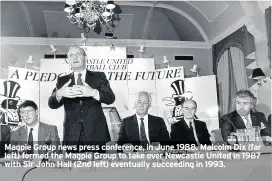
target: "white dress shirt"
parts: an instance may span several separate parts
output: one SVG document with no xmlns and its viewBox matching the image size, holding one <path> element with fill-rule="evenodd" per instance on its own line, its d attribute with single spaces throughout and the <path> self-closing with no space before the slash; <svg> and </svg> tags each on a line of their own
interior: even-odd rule
<svg viewBox="0 0 272 181">
<path fill-rule="evenodd" d="M 148 114 L 147 114 L 143 117 L 141 117 L 145 119 L 143 121 L 144 123 L 146 136 L 149 143 L 150 143 L 149 135 L 148 122 Z M 141 121 L 140 118 L 141 118 L 137 113 L 136 115 L 138 124 L 139 134 L 140 136 L 141 132 L 140 134 Z"/>
<path fill-rule="evenodd" d="M 192 122 L 193 131 L 194 137 L 198 145 L 199 145 L 199 142 L 196 132 L 194 121 L 186 120 L 184 119 L 189 129 L 190 127 L 190 122 Z"/>
<path fill-rule="evenodd" d="M 39 126 L 39 122 L 38 120 L 37 124 L 32 127 L 31 127 L 27 125 L 26 124 L 27 128 L 27 141 L 29 136 L 30 130 L 32 128 L 33 128 L 32 133 L 33 137 L 33 141 L 36 142 L 38 141 L 38 136 Z"/>
<path fill-rule="evenodd" d="M 244 117 L 245 116 L 241 116 L 242 120 L 243 120 L 245 125 L 247 129 L 252 127 L 252 123 L 250 113 L 249 115 Z M 247 122 L 249 121 L 250 127 L 248 127 Z M 247 120 L 248 118 L 248 121 Z"/>
<path fill-rule="evenodd" d="M 88 70 L 84 69 L 83 71 L 79 72 L 73 72 L 74 74 L 75 84 L 77 85 L 78 74 L 81 73 L 81 76 L 82 82 L 85 82 L 86 72 Z"/>
</svg>

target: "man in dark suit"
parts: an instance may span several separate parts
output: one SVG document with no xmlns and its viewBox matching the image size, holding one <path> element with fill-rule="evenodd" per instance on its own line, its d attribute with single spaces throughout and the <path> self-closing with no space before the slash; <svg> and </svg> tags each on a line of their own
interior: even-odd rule
<svg viewBox="0 0 272 181">
<path fill-rule="evenodd" d="M 28 100 L 26 100 L 20 104 L 18 108 L 18 112 L 21 117 L 22 120 L 25 124 L 11 131 L 10 144 L 13 145 L 23 145 L 27 144 L 32 148 L 26 152 L 30 154 L 38 153 L 40 154 L 45 152 L 49 150 L 45 149 L 42 149 L 34 150 L 34 144 L 43 145 L 48 145 L 49 149 L 49 145 L 53 146 L 57 149 L 55 150 L 50 150 L 58 152 L 58 145 L 60 145 L 60 140 L 58 134 L 57 127 L 52 125 L 50 125 L 40 122 L 39 118 L 38 117 L 39 113 L 38 108 L 35 102 Z"/>
<path fill-rule="evenodd" d="M 261 130 L 261 135 L 264 136 L 271 136 L 271 131 L 270 127 L 269 127 L 264 114 L 260 112 L 254 112 L 251 110 L 253 107 L 254 95 L 248 90 L 241 90 L 236 93 L 233 103 L 236 110 L 228 114 L 222 116 L 221 121 L 222 125 L 221 130 L 222 136 L 224 141 L 227 143 L 228 136 L 232 135 L 231 134 L 231 133 L 235 133 L 237 129 L 245 129 L 250 128 L 253 126 L 258 126 L 261 128 L 265 127 L 265 128 Z"/>
<path fill-rule="evenodd" d="M 65 115 L 63 145 L 77 145 L 78 148 L 81 145 L 101 145 L 105 144 L 111 140 L 108 127 L 105 116 L 103 112 L 101 104 L 103 103 L 108 104 L 112 104 L 115 100 L 115 96 L 105 75 L 103 72 L 97 72 L 86 70 L 86 63 L 87 57 L 85 51 L 81 48 L 73 45 L 68 52 L 68 60 L 73 72 L 67 75 L 58 78 L 56 87 L 49 98 L 49 108 L 56 109 L 64 105 Z M 78 152 L 78 149 L 74 152 Z"/>
<path fill-rule="evenodd" d="M 193 144 L 197 145 L 202 144 L 206 144 L 210 145 L 211 143 L 210 139 L 210 135 L 207 128 L 206 123 L 195 119 L 195 115 L 197 108 L 197 104 L 194 100 L 188 99 L 183 102 L 182 106 L 184 117 L 185 118 L 180 118 L 180 120 L 172 125 L 171 128 L 171 140 L 172 144 Z"/>
<path fill-rule="evenodd" d="M 149 94 L 144 91 L 138 92 L 137 98 L 135 104 L 136 112 L 137 113 L 129 117 L 123 119 L 119 132 L 118 144 L 124 144 L 143 145 L 143 147 L 153 142 L 158 142 L 162 144 L 165 144 L 169 142 L 169 134 L 166 127 L 164 120 L 160 117 L 155 116 L 148 114 L 148 110 L 151 105 L 151 98 Z"/>
<path fill-rule="evenodd" d="M 1 126 L 0 131 L 1 129 L 0 134 L 1 134 L 0 137 L 0 159 L 2 156 L 3 158 L 6 151 L 7 153 L 7 150 L 5 150 L 5 144 L 9 144 L 10 138 L 10 133 L 11 129 L 10 129 L 9 125 L 0 125 Z M 1 124 L 1 120 L 0 122 Z"/>
</svg>

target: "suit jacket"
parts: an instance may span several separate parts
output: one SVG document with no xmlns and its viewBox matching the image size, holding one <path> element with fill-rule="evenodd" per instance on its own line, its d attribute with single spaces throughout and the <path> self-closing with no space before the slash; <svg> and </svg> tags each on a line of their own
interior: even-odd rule
<svg viewBox="0 0 272 181">
<path fill-rule="evenodd" d="M 62 98 L 59 102 L 56 98 L 56 90 L 60 88 L 71 79 L 72 80 L 68 87 L 75 85 L 75 79 L 73 73 L 58 78 L 56 87 L 53 91 L 48 103 L 50 108 L 56 109 L 64 105 L 65 114 L 64 119 L 64 136 L 63 140 L 65 145 L 77 145 L 80 136 L 81 128 L 81 122 L 84 128 L 86 141 L 90 142 L 92 144 L 104 144 L 110 141 L 110 136 L 105 116 L 102 109 L 101 103 L 112 104 L 115 100 L 115 96 L 105 75 L 103 72 L 96 72 L 87 70 L 86 73 L 85 81 L 91 88 L 99 90 L 100 99 L 99 101 L 94 99 L 93 97 L 71 98 Z M 82 101 L 82 104 L 79 102 Z"/>
<path fill-rule="evenodd" d="M 58 135 L 58 131 L 56 126 L 50 125 L 41 122 L 39 123 L 38 138 L 38 143 L 33 142 L 35 143 L 33 144 L 44 145 L 55 145 L 57 149 L 59 144 L 60 146 L 60 139 Z M 25 125 L 23 125 L 11 131 L 11 135 L 10 142 L 11 145 L 23 145 L 27 144 L 28 140 L 28 133 L 27 126 Z M 40 154 L 43 153 L 44 153 L 48 150 L 39 150 L 38 153 Z M 58 152 L 58 150 L 55 151 Z"/>
<path fill-rule="evenodd" d="M 223 116 L 222 115 L 221 122 L 222 124 L 221 129 L 222 137 L 225 142 L 227 142 L 227 139 L 231 132 L 236 132 L 236 129 L 246 129 L 246 127 L 242 118 L 237 112 L 238 111 L 234 111 L 230 113 Z M 271 136 L 271 128 L 269 127 L 264 114 L 260 112 L 250 112 L 252 126 L 257 126 L 261 127 L 261 121 L 265 126 L 266 128 L 261 130 L 261 135 L 264 136 Z"/>
<path fill-rule="evenodd" d="M 185 121 L 182 117 L 179 121 L 171 125 L 171 140 L 172 144 L 176 145 L 177 144 L 196 144 L 196 139 L 195 141 L 194 135 L 191 134 L 190 130 Z M 210 139 L 210 135 L 209 133 L 205 122 L 197 120 L 194 119 L 195 129 L 197 136 L 198 139 L 200 144 L 206 144 L 210 145 L 211 143 Z"/>
<path fill-rule="evenodd" d="M 0 135 L 1 133 L 0 146 L 0 157 L 4 157 L 4 153 L 8 150 L 5 150 L 5 144 L 9 144 L 10 138 L 10 132 L 11 130 L 9 126 L 7 125 L 1 125 L 1 131 Z"/>
<path fill-rule="evenodd" d="M 136 114 L 129 117 L 123 119 L 119 132 L 118 144 L 121 144 L 130 143 L 134 145 L 139 145 L 140 141 L 139 128 L 137 119 Z M 148 121 L 149 139 L 151 143 L 154 142 L 160 142 L 161 144 L 165 144 L 169 142 L 170 138 L 164 121 L 161 117 L 157 117 L 152 115 L 148 115 Z"/>
</svg>

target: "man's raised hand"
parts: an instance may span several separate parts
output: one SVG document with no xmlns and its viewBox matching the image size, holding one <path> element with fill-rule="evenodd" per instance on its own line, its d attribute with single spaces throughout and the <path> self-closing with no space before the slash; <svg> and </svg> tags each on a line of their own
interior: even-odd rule
<svg viewBox="0 0 272 181">
<path fill-rule="evenodd" d="M 60 99 L 63 97 L 70 98 L 81 97 L 82 95 L 82 91 L 78 90 L 79 89 L 75 89 L 72 87 L 68 87 L 71 82 L 71 79 L 69 79 L 69 81 L 62 86 L 56 93 L 57 98 Z"/>
</svg>

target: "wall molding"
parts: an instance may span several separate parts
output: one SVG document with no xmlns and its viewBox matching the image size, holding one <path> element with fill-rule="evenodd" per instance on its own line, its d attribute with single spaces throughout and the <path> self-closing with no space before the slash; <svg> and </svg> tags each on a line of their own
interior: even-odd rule
<svg viewBox="0 0 272 181">
<path fill-rule="evenodd" d="M 155 5 L 157 6 L 155 7 L 159 7 L 168 9 L 173 11 L 183 16 L 193 24 L 198 30 L 202 36 L 205 41 L 205 42 L 209 43 L 210 42 L 207 35 L 203 29 L 195 19 L 194 19 L 189 15 L 180 9 L 177 8 L 172 6 L 161 3 L 159 3 Z"/>
<path fill-rule="evenodd" d="M 258 1 L 258 4 L 263 13 L 265 13 L 265 9 L 269 7 L 270 5 L 271 7 L 271 1 L 270 0 L 268 1 Z"/>
<path fill-rule="evenodd" d="M 34 33 L 33 27 L 31 22 L 28 9 L 26 7 L 24 2 L 19 2 L 20 5 L 25 18 L 25 23 L 26 23 L 29 34 L 29 36 L 33 37 L 35 36 Z"/>
<path fill-rule="evenodd" d="M 198 30 L 201 34 L 205 42 L 209 43 L 209 39 L 206 33 L 196 20 L 194 19 L 189 15 L 180 9 L 177 8 L 173 6 L 162 3 L 156 3 L 155 7 L 165 8 L 166 9 L 171 10 L 183 16 L 193 24 Z M 128 1 L 130 2 L 122 1 L 117 3 L 120 5 L 135 6 L 153 7 L 154 5 L 154 3 L 142 2 L 134 2 Z"/>
<path fill-rule="evenodd" d="M 226 30 L 218 35 L 213 39 L 210 41 L 211 45 L 213 45 L 217 43 L 231 34 L 246 24 L 247 24 L 248 21 L 250 21 L 250 18 L 246 16 L 243 17 L 234 24 L 226 29 Z"/>
<path fill-rule="evenodd" d="M 229 6 L 225 1 L 221 1 L 221 3 L 225 3 L 226 6 L 221 10 L 221 12 L 216 15 L 213 19 L 209 19 L 204 12 L 203 12 L 196 6 L 190 2 L 188 1 L 184 1 L 189 4 L 199 11 L 207 20 L 210 24 L 212 22 L 219 17 Z"/>
<path fill-rule="evenodd" d="M 153 40 L 131 39 L 104 39 L 92 38 L 94 39 L 89 38 L 88 40 L 87 38 L 86 46 L 111 46 L 111 41 L 115 46 L 126 47 L 138 47 L 143 44 L 147 47 L 152 47 L 175 48 L 193 48 L 206 49 L 210 49 L 212 48 L 210 44 L 205 42 L 183 41 L 173 41 L 157 40 Z M 29 37 L 1 37 L 1 42 L 0 40 L 1 45 L 52 45 L 50 44 L 57 45 L 84 45 L 84 44 L 80 38 L 51 38 Z"/>
</svg>

